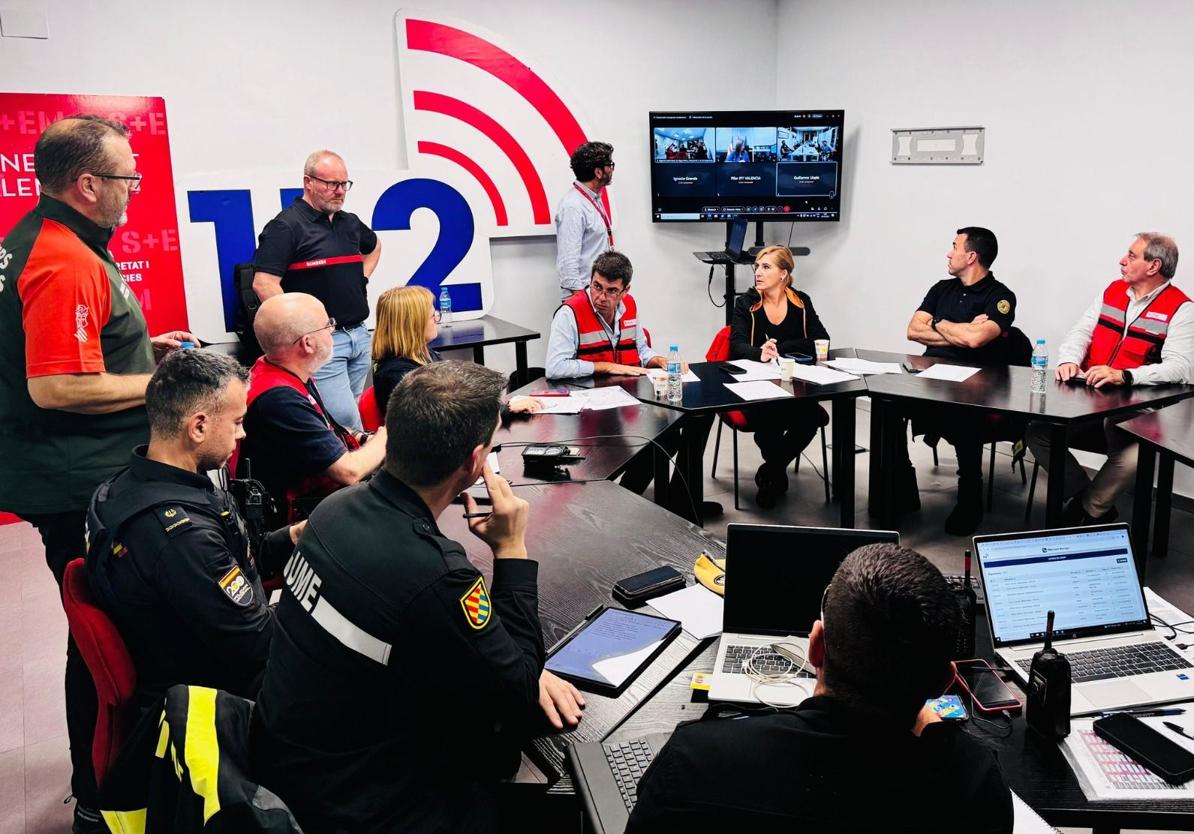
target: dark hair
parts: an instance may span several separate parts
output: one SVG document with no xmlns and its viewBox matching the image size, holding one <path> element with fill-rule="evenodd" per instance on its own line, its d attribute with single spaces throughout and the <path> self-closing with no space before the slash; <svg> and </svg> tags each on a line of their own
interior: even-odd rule
<svg viewBox="0 0 1194 834">
<path fill-rule="evenodd" d="M 577 180 L 583 182 L 593 180 L 595 169 L 609 165 L 612 161 L 613 146 L 604 142 L 588 142 L 577 147 L 570 158 L 570 166 Z"/>
<path fill-rule="evenodd" d="M 633 268 L 629 259 L 623 253 L 613 250 L 608 250 L 597 256 L 592 265 L 590 278 L 594 274 L 599 273 L 605 278 L 612 281 L 621 280 L 624 289 L 630 285 L 633 273 Z"/>
<path fill-rule="evenodd" d="M 1137 238 L 1144 241 L 1146 245 L 1143 254 L 1144 259 L 1148 261 L 1161 260 L 1160 274 L 1165 278 L 1171 280 L 1175 274 L 1179 255 L 1177 245 L 1171 237 L 1155 232 L 1142 232 L 1137 234 Z"/>
<path fill-rule="evenodd" d="M 152 435 L 168 439 L 177 437 L 182 430 L 184 421 L 198 411 L 210 407 L 219 400 L 230 381 L 234 378 L 246 383 L 250 374 L 247 369 L 230 356 L 212 351 L 199 349 L 173 350 L 158 365 L 146 389 L 146 407 Z"/>
<path fill-rule="evenodd" d="M 128 130 L 123 124 L 91 114 L 80 114 L 61 119 L 50 125 L 37 140 L 34 151 L 34 161 L 37 177 L 41 184 L 42 190 L 53 195 L 61 193 L 83 173 L 99 172 L 108 167 L 108 154 L 105 144 L 109 136 L 128 137 Z"/>
<path fill-rule="evenodd" d="M 955 647 L 960 607 L 940 572 L 918 552 L 893 544 L 875 544 L 858 548 L 844 560 L 829 585 L 822 614 L 826 654 L 823 666 L 824 684 L 832 695 L 857 710 L 891 720 L 910 728 L 925 699 L 941 695 Z"/>
<path fill-rule="evenodd" d="M 442 361 L 419 367 L 407 374 L 391 395 L 386 414 L 387 439 L 385 470 L 409 486 L 424 487 L 442 483 L 466 461 L 476 446 L 489 444 L 497 424 L 506 377 L 498 372 L 470 362 Z"/>
<path fill-rule="evenodd" d="M 957 235 L 967 235 L 966 244 L 967 251 L 976 253 L 979 264 L 986 269 L 990 268 L 998 254 L 998 243 L 995 234 L 988 229 L 981 227 L 964 227 L 956 230 Z"/>
</svg>

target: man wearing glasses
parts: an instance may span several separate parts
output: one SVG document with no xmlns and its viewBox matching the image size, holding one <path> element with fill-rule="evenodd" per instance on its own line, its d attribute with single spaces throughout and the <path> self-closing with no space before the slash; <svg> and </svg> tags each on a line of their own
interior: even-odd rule
<svg viewBox="0 0 1194 834">
<path fill-rule="evenodd" d="M 115 227 L 125 222 L 131 196 L 140 190 L 141 180 L 124 125 L 92 115 L 77 115 L 52 123 L 37 140 L 33 156 L 42 192 L 37 206 L 21 219 L 0 245 L 0 458 L 4 461 L 0 482 L 0 509 L 16 513 L 39 530 L 45 547 L 47 564 L 60 586 L 67 563 L 83 554 L 86 507 L 97 485 L 123 468 L 131 449 L 148 441 L 149 429 L 143 401 L 156 358 L 196 337 L 180 330 L 151 339 L 138 301 L 128 288 L 108 248 Z M 76 831 L 106 830 L 96 812 L 96 790 L 91 755 L 97 701 L 92 680 L 73 642 L 68 640 L 66 671 L 67 730 L 70 741 Z"/>
<path fill-rule="evenodd" d="M 560 201 L 554 219 L 557 241 L 557 268 L 563 300 L 587 285 L 590 266 L 599 254 L 613 249 L 613 235 L 610 220 L 601 201 L 601 191 L 612 182 L 615 164 L 612 158 L 613 146 L 603 142 L 588 142 L 579 146 L 571 156 L 570 163 L 576 180 Z"/>
<path fill-rule="evenodd" d="M 386 431 L 384 426 L 371 436 L 344 426 L 330 413 L 313 377 L 332 355 L 336 318 L 330 317 L 320 300 L 306 293 L 294 292 L 272 296 L 264 301 L 254 320 L 254 332 L 265 353 L 251 369 L 244 428 L 247 436 L 241 443 L 235 465 L 239 476 L 260 480 L 273 499 L 274 510 L 266 513 L 269 529 L 304 519 L 323 496 L 364 479 L 381 465 L 385 453 Z"/>
<path fill-rule="evenodd" d="M 342 210 L 346 195 L 353 185 L 342 157 L 329 150 L 317 150 L 308 157 L 304 167 L 303 194 L 264 227 L 254 259 L 253 289 L 262 301 L 285 292 L 303 292 L 317 297 L 337 323 L 334 333 L 334 349 L 331 359 L 317 372 L 316 379 L 330 415 L 343 426 L 359 431 L 362 426 L 357 405 L 370 367 L 370 336 L 365 323 L 370 311 L 366 285 L 380 258 L 381 245 L 375 233 L 354 214 Z"/>
</svg>

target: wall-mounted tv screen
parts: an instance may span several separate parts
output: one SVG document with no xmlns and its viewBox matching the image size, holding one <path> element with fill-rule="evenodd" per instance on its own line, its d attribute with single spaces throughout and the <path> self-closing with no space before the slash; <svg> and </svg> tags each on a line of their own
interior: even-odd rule
<svg viewBox="0 0 1194 834">
<path fill-rule="evenodd" d="M 844 110 L 786 111 L 718 111 L 650 112 L 649 121 L 651 148 L 652 208 L 654 222 L 722 221 L 740 218 L 780 221 L 836 221 L 840 219 Z"/>
</svg>

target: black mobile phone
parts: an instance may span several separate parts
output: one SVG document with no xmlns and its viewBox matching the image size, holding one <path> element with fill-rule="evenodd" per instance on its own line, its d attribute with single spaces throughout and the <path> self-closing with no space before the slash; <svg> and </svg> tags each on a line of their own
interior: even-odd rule
<svg viewBox="0 0 1194 834">
<path fill-rule="evenodd" d="M 727 363 L 721 366 L 722 371 L 735 376 L 747 373 L 746 369 Z"/>
<path fill-rule="evenodd" d="M 684 576 L 671 566 L 661 566 L 618 581 L 613 587 L 613 596 L 625 605 L 637 605 L 652 597 L 658 596 L 673 590 L 678 590 L 684 587 Z"/>
<path fill-rule="evenodd" d="M 1092 724 L 1096 734 L 1131 757 L 1170 784 L 1180 785 L 1194 778 L 1194 753 L 1164 735 L 1135 716 L 1127 713 L 1118 713 L 1098 719 Z"/>
<path fill-rule="evenodd" d="M 1021 709 L 1022 703 L 1002 680 L 986 660 L 980 659 L 954 660 L 955 679 L 970 697 L 976 710 L 987 713 Z"/>
<path fill-rule="evenodd" d="M 783 354 L 784 358 L 790 358 L 795 360 L 799 364 L 816 364 L 816 360 L 815 357 L 805 354 L 799 353 L 791 353 L 789 354 Z"/>
<path fill-rule="evenodd" d="M 919 373 L 921 369 L 915 367 L 910 363 L 906 361 L 900 363 L 904 371 L 910 374 L 915 374 Z"/>
</svg>

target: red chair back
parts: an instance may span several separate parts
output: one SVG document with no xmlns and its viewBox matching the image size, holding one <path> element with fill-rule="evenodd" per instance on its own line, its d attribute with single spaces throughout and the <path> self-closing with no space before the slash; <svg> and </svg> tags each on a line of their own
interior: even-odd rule
<svg viewBox="0 0 1194 834">
<path fill-rule="evenodd" d="M 730 336 L 731 330 L 730 326 L 724 326 L 715 335 L 706 353 L 706 360 L 710 362 L 716 362 L 728 360 L 730 356 Z M 745 413 L 740 411 L 720 412 L 719 418 L 736 430 L 750 430 Z"/>
<path fill-rule="evenodd" d="M 384 423 L 384 416 L 377 401 L 374 387 L 370 386 L 363 391 L 358 401 L 358 407 L 363 427 L 367 431 L 375 431 Z"/>
<path fill-rule="evenodd" d="M 116 760 L 137 719 L 137 710 L 133 700 L 136 687 L 136 673 L 130 654 L 114 623 L 94 602 L 87 579 L 83 559 L 78 557 L 67 565 L 63 580 L 63 602 L 70 632 L 95 683 L 99 705 L 92 754 L 97 784 L 102 784 L 106 771 Z"/>
<path fill-rule="evenodd" d="M 650 332 L 647 328 L 643 328 L 644 341 L 648 347 L 652 347 L 652 340 Z"/>
</svg>

